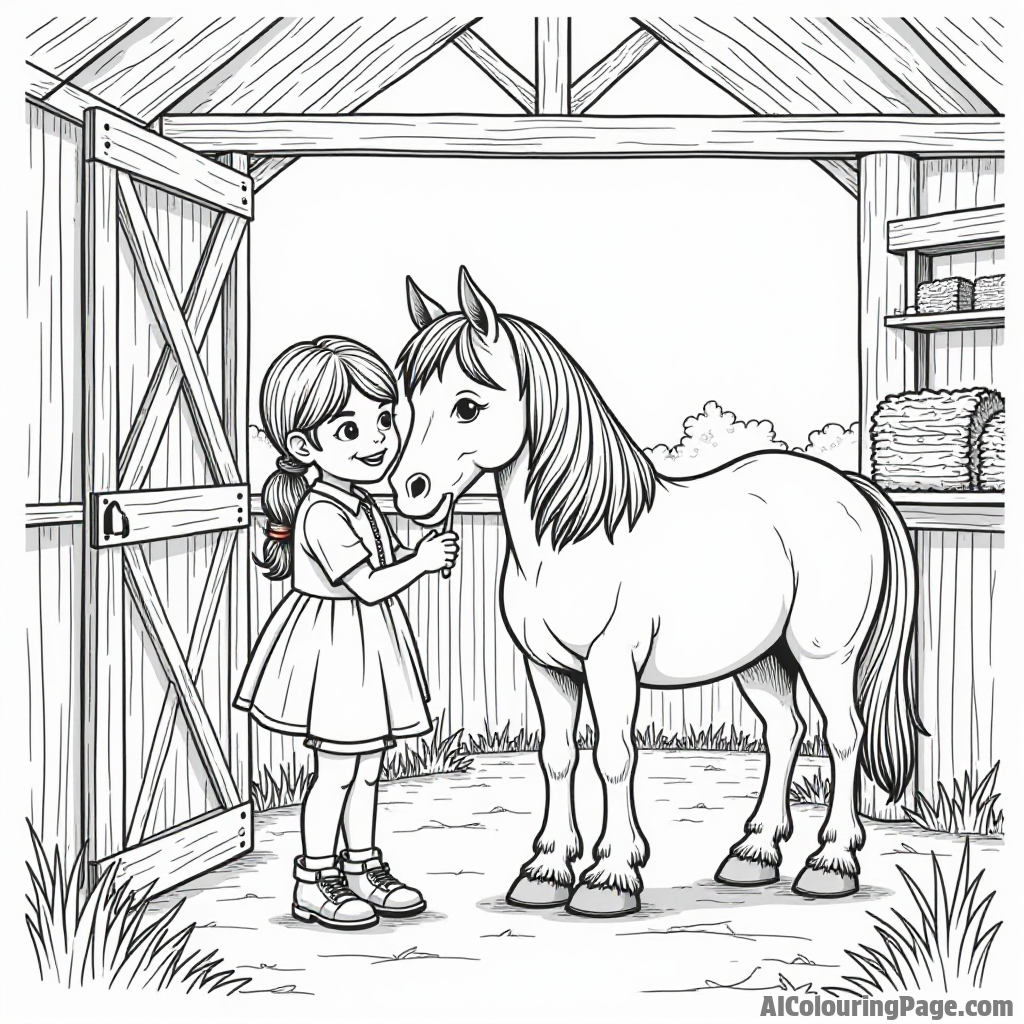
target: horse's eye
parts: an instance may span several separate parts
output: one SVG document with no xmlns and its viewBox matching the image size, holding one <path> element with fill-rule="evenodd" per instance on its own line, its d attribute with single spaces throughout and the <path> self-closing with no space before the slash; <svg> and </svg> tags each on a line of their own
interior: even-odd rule
<svg viewBox="0 0 1024 1024">
<path fill-rule="evenodd" d="M 479 416 L 482 406 L 471 399 L 467 398 L 462 398 L 454 405 L 453 414 L 460 422 L 468 423 L 473 421 Z"/>
<path fill-rule="evenodd" d="M 355 440 L 359 435 L 359 430 L 357 425 L 353 422 L 347 422 L 341 427 L 340 436 L 347 440 Z"/>
</svg>

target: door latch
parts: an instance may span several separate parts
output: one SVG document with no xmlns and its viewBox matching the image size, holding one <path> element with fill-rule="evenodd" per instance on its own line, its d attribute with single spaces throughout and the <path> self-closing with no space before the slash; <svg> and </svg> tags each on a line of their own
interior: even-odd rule
<svg viewBox="0 0 1024 1024">
<path fill-rule="evenodd" d="M 128 536 L 130 527 L 128 518 L 125 514 L 116 500 L 103 499 L 104 505 L 102 517 L 102 531 L 104 535 L 104 540 L 108 540 L 114 536 L 124 538 Z"/>
</svg>

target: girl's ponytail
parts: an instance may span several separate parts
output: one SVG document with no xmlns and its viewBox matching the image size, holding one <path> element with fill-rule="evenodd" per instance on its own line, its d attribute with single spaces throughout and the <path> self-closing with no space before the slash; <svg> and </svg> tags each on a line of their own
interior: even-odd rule
<svg viewBox="0 0 1024 1024">
<path fill-rule="evenodd" d="M 283 454 L 277 461 L 277 470 L 269 476 L 263 488 L 261 497 L 263 510 L 269 520 L 263 551 L 263 561 L 254 558 L 257 565 L 266 570 L 265 575 L 269 580 L 281 580 L 290 577 L 293 562 L 292 533 L 298 506 L 309 486 L 306 476 L 309 467 Z"/>
</svg>

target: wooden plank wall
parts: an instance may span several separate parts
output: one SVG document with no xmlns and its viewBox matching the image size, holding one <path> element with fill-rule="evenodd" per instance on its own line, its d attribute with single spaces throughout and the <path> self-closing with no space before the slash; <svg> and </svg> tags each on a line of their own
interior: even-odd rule
<svg viewBox="0 0 1024 1024">
<path fill-rule="evenodd" d="M 82 185 L 80 155 L 81 127 L 26 103 L 28 162 L 26 202 L 26 293 L 27 339 L 38 376 L 23 386 L 38 397 L 37 413 L 27 426 L 26 501 L 57 504 L 81 499 L 81 427 L 80 210 Z M 24 596 L 30 719 L 30 781 L 26 813 L 49 851 L 56 845 L 69 855 L 77 851 L 80 790 L 80 695 L 79 688 L 81 579 L 81 526 L 27 528 L 25 541 L 32 591 Z"/>
<path fill-rule="evenodd" d="M 133 603 L 126 599 L 125 676 L 125 714 L 132 726 L 126 730 L 125 754 L 127 765 L 126 798 L 130 817 L 168 683 Z M 120 430 L 123 443 L 164 345 L 123 237 L 120 258 Z M 214 550 L 215 535 L 196 535 L 141 545 L 181 647 L 186 650 Z M 211 209 L 141 184 L 136 189 L 155 234 L 172 282 L 181 298 L 185 294 L 217 217 Z M 144 835 L 155 834 L 219 806 L 195 746 L 179 715 L 163 776 Z M 185 402 L 179 397 L 144 486 L 155 488 L 213 484 L 212 477 Z M 223 690 L 228 684 L 228 621 L 223 596 L 199 679 L 199 689 L 224 749 L 229 749 L 230 722 Z M 215 314 L 200 356 L 215 394 L 220 393 L 222 377 L 222 318 Z"/>
<path fill-rule="evenodd" d="M 1004 534 L 945 531 L 915 531 L 919 565 L 918 693 L 924 723 L 932 736 L 920 739 L 918 751 L 918 788 L 933 803 L 940 780 L 950 790 L 953 780 L 976 768 L 983 775 L 1001 755 L 992 745 L 995 681 L 992 628 L 1004 556 Z M 921 344 L 928 345 L 924 386 L 940 388 L 992 384 L 1006 395 L 1009 384 L 1002 360 L 1004 329 L 941 333 L 922 337 Z M 922 215 L 1000 203 L 1003 160 L 922 160 L 920 205 Z M 971 279 L 1003 271 L 1003 249 L 933 258 L 934 277 L 961 276 Z"/>
<path fill-rule="evenodd" d="M 416 583 L 402 597 L 418 640 L 432 695 L 430 707 L 434 718 L 443 714 L 447 734 L 461 729 L 471 738 L 487 732 L 534 733 L 540 724 L 521 656 L 512 643 L 500 615 L 497 593 L 505 551 L 505 532 L 497 514 L 455 515 L 454 528 L 462 540 L 461 555 L 449 581 L 435 574 Z M 760 736 L 760 723 L 731 681 L 681 691 L 642 690 L 637 728 L 673 735 L 723 726 L 727 736 L 732 728 L 754 737 Z M 292 740 L 254 725 L 254 777 L 267 765 L 273 773 L 279 764 L 305 763 L 306 753 L 301 740 Z M 251 633 L 255 639 L 288 588 L 285 582 L 269 582 L 255 566 L 251 587 Z M 415 546 L 423 529 L 397 516 L 391 520 L 404 544 Z M 820 722 L 806 694 L 801 692 L 801 708 L 809 725 L 808 736 L 820 735 Z M 256 515 L 250 535 L 254 553 L 261 554 L 266 518 Z M 582 729 L 591 721 L 588 709 L 581 716 Z"/>
</svg>

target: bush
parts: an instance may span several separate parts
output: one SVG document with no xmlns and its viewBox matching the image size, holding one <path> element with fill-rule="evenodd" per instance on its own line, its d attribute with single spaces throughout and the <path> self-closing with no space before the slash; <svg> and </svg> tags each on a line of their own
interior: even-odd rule
<svg viewBox="0 0 1024 1024">
<path fill-rule="evenodd" d="M 93 890 L 86 891 L 86 850 L 79 851 L 69 869 L 58 850 L 48 859 L 34 830 L 29 824 L 36 864 L 28 864 L 32 890 L 28 897 L 32 913 L 25 918 L 37 958 L 41 979 L 71 989 L 95 984 L 112 990 L 143 989 L 232 994 L 251 981 L 222 966 L 215 952 L 204 954 L 191 946 L 195 924 L 172 932 L 172 927 L 184 901 L 157 915 L 149 911 L 148 897 L 151 887 L 138 893 L 129 891 L 130 880 L 118 886 L 113 879 L 117 864 L 110 864 L 102 871 Z"/>
<path fill-rule="evenodd" d="M 856 422 L 845 428 L 836 423 L 828 424 L 820 430 L 811 432 L 805 446 L 794 451 L 813 456 L 829 463 L 843 471 L 857 471 L 859 467 L 859 427 Z"/>
<path fill-rule="evenodd" d="M 734 413 L 724 410 L 717 402 L 709 401 L 699 415 L 687 417 L 683 424 L 683 434 L 676 445 L 669 447 L 661 445 L 645 450 L 658 472 L 667 477 L 693 476 L 716 468 L 742 455 L 765 450 L 788 450 L 788 445 L 776 437 L 774 425 L 768 420 L 739 421 Z"/>
</svg>

